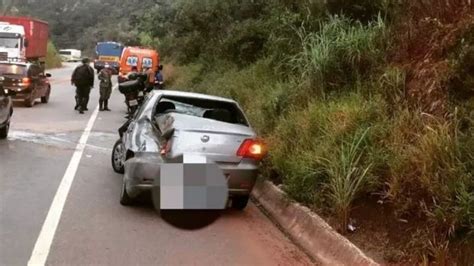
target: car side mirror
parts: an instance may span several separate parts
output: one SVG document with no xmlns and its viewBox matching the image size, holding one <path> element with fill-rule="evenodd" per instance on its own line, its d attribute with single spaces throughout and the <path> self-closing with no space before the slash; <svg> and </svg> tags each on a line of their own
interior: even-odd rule
<svg viewBox="0 0 474 266">
<path fill-rule="evenodd" d="M 49 73 L 46 73 L 45 76 L 49 78 L 53 76 Z"/>
</svg>

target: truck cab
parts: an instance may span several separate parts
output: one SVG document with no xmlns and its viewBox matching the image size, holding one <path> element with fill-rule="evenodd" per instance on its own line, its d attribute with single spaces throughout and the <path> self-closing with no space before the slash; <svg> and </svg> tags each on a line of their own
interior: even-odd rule
<svg viewBox="0 0 474 266">
<path fill-rule="evenodd" d="M 49 28 L 48 23 L 40 20 L 28 17 L 4 16 L 0 16 L 0 62 L 8 62 L 12 63 L 25 62 L 45 62 L 47 51 Z"/>
<path fill-rule="evenodd" d="M 123 44 L 116 42 L 110 41 L 105 42 L 101 42 L 97 43 L 96 48 L 96 58 L 94 61 L 94 67 L 98 73 L 108 64 L 113 69 L 114 73 L 118 74 L 120 69 L 120 59 L 124 48 Z"/>
<path fill-rule="evenodd" d="M 0 61 L 21 61 L 21 59 L 25 58 L 25 50 L 28 45 L 28 43 L 25 37 L 25 31 L 23 26 L 19 25 L 13 25 L 7 22 L 0 22 Z"/>
</svg>

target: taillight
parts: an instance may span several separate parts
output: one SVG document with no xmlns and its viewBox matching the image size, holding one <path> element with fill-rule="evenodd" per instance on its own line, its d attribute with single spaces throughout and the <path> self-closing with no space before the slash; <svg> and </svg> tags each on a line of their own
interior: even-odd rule
<svg viewBox="0 0 474 266">
<path fill-rule="evenodd" d="M 250 139 L 246 139 L 241 145 L 238 150 L 237 152 L 237 156 L 239 156 L 247 158 L 251 158 L 259 160 L 263 158 L 266 153 L 266 149 L 265 145 L 262 141 L 258 140 Z"/>
<path fill-rule="evenodd" d="M 23 86 L 28 86 L 32 83 L 31 82 L 30 78 L 24 77 L 26 78 L 23 78 L 21 83 L 22 83 Z"/>
<path fill-rule="evenodd" d="M 171 147 L 171 141 L 169 140 L 163 145 L 162 146 L 160 152 L 161 155 L 165 155 L 170 151 Z"/>
</svg>

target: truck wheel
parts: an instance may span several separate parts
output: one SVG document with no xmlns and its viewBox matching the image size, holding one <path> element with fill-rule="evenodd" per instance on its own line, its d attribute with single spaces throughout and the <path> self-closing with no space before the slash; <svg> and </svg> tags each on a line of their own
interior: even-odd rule
<svg viewBox="0 0 474 266">
<path fill-rule="evenodd" d="M 249 198 L 249 196 L 239 196 L 237 197 L 233 197 L 232 200 L 232 208 L 239 210 L 243 210 L 247 206 Z"/>
<path fill-rule="evenodd" d="M 30 94 L 26 99 L 25 97 L 24 103 L 26 107 L 33 107 L 36 99 L 34 98 L 33 94 Z"/>
<path fill-rule="evenodd" d="M 113 168 L 115 172 L 120 174 L 124 174 L 124 164 L 123 160 L 124 156 L 124 149 L 123 144 L 121 139 L 120 139 L 118 140 L 117 140 L 113 148 L 111 159 L 111 161 Z"/>
<path fill-rule="evenodd" d="M 9 122 L 4 126 L 6 127 L 0 128 L 0 139 L 6 139 L 8 135 L 10 124 L 10 122 Z"/>
<path fill-rule="evenodd" d="M 43 95 L 41 98 L 41 102 L 46 104 L 47 102 L 48 104 L 50 96 L 51 90 L 50 86 L 47 90 L 47 91 L 44 97 Z"/>
<path fill-rule="evenodd" d="M 124 206 L 128 206 L 133 205 L 134 201 L 134 198 L 130 197 L 127 192 L 126 189 L 125 175 L 122 182 L 122 185 L 120 197 L 120 204 Z"/>
</svg>

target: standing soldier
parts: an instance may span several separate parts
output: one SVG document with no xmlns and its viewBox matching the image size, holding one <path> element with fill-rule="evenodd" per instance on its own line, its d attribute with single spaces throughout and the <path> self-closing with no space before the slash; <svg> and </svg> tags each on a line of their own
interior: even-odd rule
<svg viewBox="0 0 474 266">
<path fill-rule="evenodd" d="M 112 83 L 111 79 L 112 75 L 112 70 L 110 67 L 110 65 L 106 64 L 104 68 L 100 71 L 98 77 L 100 81 L 100 97 L 99 101 L 100 111 L 111 111 L 108 107 L 108 101 L 110 97 L 112 90 Z"/>
<path fill-rule="evenodd" d="M 88 102 L 91 88 L 93 88 L 94 84 L 94 71 L 90 65 L 90 61 L 87 57 L 82 60 L 82 65 L 78 66 L 74 71 L 71 79 L 71 83 L 76 86 L 77 102 L 80 115 L 81 114 L 88 110 L 87 107 Z"/>
</svg>

